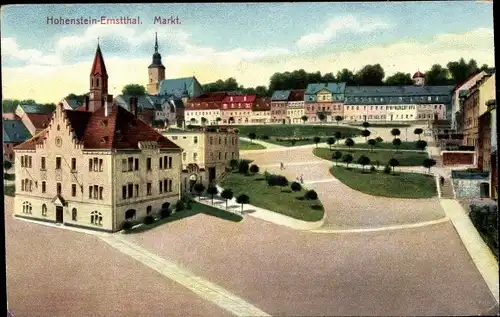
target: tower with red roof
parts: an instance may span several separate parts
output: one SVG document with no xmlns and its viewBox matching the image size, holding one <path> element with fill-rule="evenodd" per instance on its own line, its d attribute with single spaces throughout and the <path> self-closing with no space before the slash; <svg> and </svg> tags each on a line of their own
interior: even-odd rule
<svg viewBox="0 0 500 317">
<path fill-rule="evenodd" d="M 425 84 L 425 76 L 422 72 L 418 71 L 413 75 L 413 79 L 414 85 L 420 86 L 424 86 Z"/>
<path fill-rule="evenodd" d="M 89 98 L 88 111 L 93 112 L 99 109 L 104 105 L 104 101 L 108 93 L 108 76 L 100 47 L 98 43 L 92 67 L 90 75 L 90 93 Z"/>
</svg>

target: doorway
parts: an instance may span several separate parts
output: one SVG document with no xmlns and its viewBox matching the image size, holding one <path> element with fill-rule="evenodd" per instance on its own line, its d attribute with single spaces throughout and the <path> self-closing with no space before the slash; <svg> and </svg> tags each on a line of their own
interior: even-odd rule
<svg viewBox="0 0 500 317">
<path fill-rule="evenodd" d="M 488 198 L 489 196 L 489 191 L 490 193 L 489 187 L 489 183 L 483 182 L 484 183 L 480 183 L 480 198 Z"/>
<path fill-rule="evenodd" d="M 284 118 L 282 121 L 282 124 L 286 124 L 286 120 Z"/>
<path fill-rule="evenodd" d="M 56 206 L 56 222 L 59 223 L 63 223 L 63 207 L 61 206 Z"/>
<path fill-rule="evenodd" d="M 209 167 L 208 170 L 209 183 L 212 183 L 216 178 L 216 167 Z"/>
</svg>

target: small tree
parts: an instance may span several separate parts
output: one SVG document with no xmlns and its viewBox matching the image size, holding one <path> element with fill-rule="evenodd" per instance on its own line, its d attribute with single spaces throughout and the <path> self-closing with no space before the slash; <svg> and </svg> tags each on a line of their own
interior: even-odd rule
<svg viewBox="0 0 500 317">
<path fill-rule="evenodd" d="M 205 125 L 207 121 L 208 120 L 204 117 L 202 117 L 201 120 L 202 125 Z"/>
<path fill-rule="evenodd" d="M 335 138 L 331 137 L 330 136 L 327 140 L 327 143 L 329 146 L 331 150 L 332 145 L 334 145 L 336 141 Z"/>
<path fill-rule="evenodd" d="M 301 190 L 302 188 L 303 187 L 299 184 L 301 183 L 296 182 L 292 182 L 290 186 L 292 191 L 297 192 Z"/>
<path fill-rule="evenodd" d="M 414 130 L 414 134 L 418 135 L 419 141 L 421 138 L 421 134 L 423 133 L 423 129 L 419 128 L 417 128 Z"/>
<path fill-rule="evenodd" d="M 341 141 L 340 140 L 342 137 L 342 133 L 340 131 L 336 131 L 334 134 L 334 138 L 335 137 L 337 141 Z"/>
<path fill-rule="evenodd" d="M 221 194 L 221 196 L 224 200 L 225 198 L 226 206 L 226 211 L 227 209 L 228 200 L 231 200 L 233 198 L 233 194 L 232 190 L 228 189 L 224 189 Z"/>
<path fill-rule="evenodd" d="M 372 133 L 368 130 L 366 129 L 364 130 L 363 130 L 361 134 L 362 134 L 363 137 L 365 137 L 365 142 L 367 139 L 371 134 Z"/>
<path fill-rule="evenodd" d="M 218 118 L 217 116 L 216 121 L 218 125 L 221 120 L 222 122 L 222 120 L 219 116 Z"/>
<path fill-rule="evenodd" d="M 416 148 L 423 151 L 427 146 L 427 142 L 424 140 L 418 140 L 416 143 Z"/>
<path fill-rule="evenodd" d="M 353 160 L 353 156 L 349 154 L 345 154 L 343 157 L 343 161 L 347 164 L 347 168 L 349 168 L 349 162 L 350 164 Z"/>
<path fill-rule="evenodd" d="M 391 130 L 391 135 L 395 137 L 394 138 L 398 137 L 401 133 L 399 129 L 395 128 Z"/>
<path fill-rule="evenodd" d="M 339 151 L 334 151 L 336 152 L 332 153 L 332 159 L 335 160 L 336 164 L 337 167 L 338 164 L 338 160 L 342 157 L 342 153 Z"/>
<path fill-rule="evenodd" d="M 316 149 L 318 145 L 318 144 L 321 140 L 320 137 L 315 137 L 314 136 L 313 141 L 316 145 Z"/>
<path fill-rule="evenodd" d="M 395 138 L 392 142 L 393 145 L 396 149 L 396 153 L 399 149 L 399 146 L 400 148 L 402 141 L 401 143 L 401 139 L 397 138 Z"/>
<path fill-rule="evenodd" d="M 211 195 L 212 202 L 212 206 L 214 204 L 213 200 L 215 195 L 217 195 L 219 191 L 218 190 L 216 186 L 211 184 L 211 185 L 208 186 L 207 191 L 206 189 L 207 194 Z"/>
<path fill-rule="evenodd" d="M 290 142 L 293 147 L 296 143 L 296 139 L 291 139 Z"/>
<path fill-rule="evenodd" d="M 249 196 L 246 195 L 246 194 L 242 194 L 237 197 L 237 203 L 241 204 L 241 213 L 243 213 L 243 208 L 244 204 L 249 204 L 250 201 Z"/>
<path fill-rule="evenodd" d="M 305 115 L 304 114 L 301 118 L 301 120 L 303 121 L 304 125 L 308 119 L 309 118 Z"/>
<path fill-rule="evenodd" d="M 345 145 L 349 148 L 350 151 L 352 146 L 353 147 L 355 143 L 353 139 L 349 138 L 348 137 L 345 141 Z"/>
<path fill-rule="evenodd" d="M 365 155 L 361 155 L 358 159 L 358 164 L 362 165 L 362 170 L 364 173 L 364 167 L 369 164 L 370 164 L 371 160 L 366 156 Z"/>
<path fill-rule="evenodd" d="M 326 116 L 323 112 L 319 112 L 317 115 L 317 116 L 321 123 L 323 123 L 326 118 Z"/>
<path fill-rule="evenodd" d="M 430 173 L 430 171 L 431 167 L 432 167 L 436 165 L 436 161 L 434 159 L 430 158 L 425 158 L 423 162 L 423 166 L 428 169 L 428 173 Z"/>
<path fill-rule="evenodd" d="M 371 149 L 371 152 L 373 152 L 373 149 L 374 147 L 377 143 L 375 139 L 370 139 L 366 142 L 370 145 Z"/>
<path fill-rule="evenodd" d="M 370 126 L 369 122 L 365 121 L 362 123 L 362 126 L 366 129 Z"/>
<path fill-rule="evenodd" d="M 192 123 L 190 124 L 195 124 L 196 123 L 196 119 L 195 118 L 191 118 L 190 122 Z"/>
<path fill-rule="evenodd" d="M 198 194 L 199 198 L 199 200 L 201 200 L 201 196 L 202 194 L 205 190 L 205 186 L 201 183 L 197 183 L 193 186 L 193 190 Z"/>
<path fill-rule="evenodd" d="M 339 124 L 339 122 L 343 120 L 343 117 L 341 116 L 335 116 L 335 120 L 337 123 L 338 126 Z"/>
<path fill-rule="evenodd" d="M 377 143 L 382 143 L 383 141 L 384 140 L 380 137 L 378 137 L 375 139 Z"/>
<path fill-rule="evenodd" d="M 241 160 L 239 163 L 238 168 L 238 172 L 244 174 L 248 173 L 249 169 L 249 165 L 248 161 L 244 160 Z"/>
<path fill-rule="evenodd" d="M 399 161 L 397 159 L 393 158 L 391 158 L 388 163 L 390 167 L 391 166 L 393 170 L 393 172 L 395 171 L 395 167 L 398 166 L 399 166 Z"/>
<path fill-rule="evenodd" d="M 3 166 L 5 170 L 10 170 L 12 167 L 13 166 L 11 162 L 9 161 L 4 161 L 4 162 Z"/>
<path fill-rule="evenodd" d="M 255 174 L 259 172 L 259 168 L 258 165 L 252 164 L 249 169 L 249 171 L 253 174 Z"/>
<path fill-rule="evenodd" d="M 256 137 L 256 134 L 252 132 L 248 134 L 248 138 L 252 141 L 250 142 L 253 143 L 253 141 Z"/>
<path fill-rule="evenodd" d="M 239 164 L 238 160 L 234 159 L 231 159 L 229 163 L 229 164 L 231 168 L 231 170 L 235 170 L 238 166 Z"/>
<path fill-rule="evenodd" d="M 314 200 L 318 199 L 318 197 L 317 193 L 313 190 L 309 190 L 305 193 L 304 197 L 309 200 Z"/>
</svg>

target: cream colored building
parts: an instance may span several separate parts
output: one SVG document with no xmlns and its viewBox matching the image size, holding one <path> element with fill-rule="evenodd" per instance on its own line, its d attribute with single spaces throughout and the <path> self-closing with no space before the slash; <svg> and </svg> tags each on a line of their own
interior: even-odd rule
<svg viewBox="0 0 500 317">
<path fill-rule="evenodd" d="M 190 131 L 176 130 L 171 130 L 163 134 L 183 149 L 182 160 L 181 191 L 183 192 L 192 190 L 192 186 L 196 183 L 201 183 L 206 186 L 220 178 L 229 166 L 230 161 L 234 159 L 239 161 L 239 137 L 237 132 L 233 129 L 224 127 L 216 128 L 202 128 Z"/>
<path fill-rule="evenodd" d="M 64 110 L 62 103 L 57 108 L 48 128 L 15 148 L 17 162 L 15 166 L 16 177 L 15 216 L 111 232 L 119 231 L 126 219 L 139 221 L 147 215 L 158 213 L 166 202 L 174 204 L 180 197 L 181 149 L 123 108 L 118 106 L 104 107 L 92 112 Z M 114 130 L 110 122 L 114 122 L 122 129 Z"/>
<path fill-rule="evenodd" d="M 250 122 L 254 124 L 266 124 L 271 123 L 271 111 L 269 110 L 254 109 L 251 113 L 250 118 Z"/>
<path fill-rule="evenodd" d="M 496 82 L 495 84 L 496 73 L 494 73 L 490 76 L 486 78 L 483 83 L 479 86 L 479 116 L 485 113 L 488 109 L 487 103 L 489 100 L 493 100 L 496 99 Z"/>
<path fill-rule="evenodd" d="M 186 125 L 193 124 L 199 125 L 203 123 L 202 120 L 203 117 L 206 120 L 204 124 L 209 125 L 214 125 L 218 124 L 217 118 L 221 118 L 221 113 L 220 109 L 211 108 L 213 109 L 185 109 L 185 115 Z"/>
<path fill-rule="evenodd" d="M 303 122 L 302 118 L 305 114 L 305 110 L 304 107 L 300 108 L 291 108 L 290 103 L 290 101 L 288 107 L 287 112 L 287 116 L 289 119 L 289 123 L 294 124 L 304 123 Z"/>
</svg>

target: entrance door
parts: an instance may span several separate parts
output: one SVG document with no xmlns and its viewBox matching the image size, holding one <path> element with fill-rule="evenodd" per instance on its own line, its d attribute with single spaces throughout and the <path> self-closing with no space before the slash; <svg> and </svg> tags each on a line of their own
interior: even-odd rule
<svg viewBox="0 0 500 317">
<path fill-rule="evenodd" d="M 282 121 L 282 124 L 286 124 L 286 120 L 284 118 Z"/>
<path fill-rule="evenodd" d="M 208 174 L 209 179 L 209 183 L 213 183 L 211 182 L 214 181 L 216 177 L 216 168 L 214 167 L 209 167 L 208 170 L 209 176 Z"/>
<path fill-rule="evenodd" d="M 393 114 L 391 114 L 390 117 L 390 121 L 393 121 Z"/>
<path fill-rule="evenodd" d="M 56 206 L 56 222 L 59 223 L 63 223 L 63 207 L 59 206 Z"/>
<path fill-rule="evenodd" d="M 480 196 L 481 198 L 485 198 L 489 197 L 489 191 L 490 193 L 489 187 L 489 183 L 484 182 L 480 184 Z"/>
</svg>

